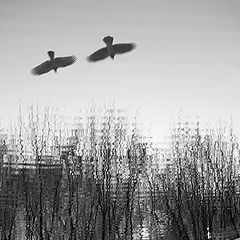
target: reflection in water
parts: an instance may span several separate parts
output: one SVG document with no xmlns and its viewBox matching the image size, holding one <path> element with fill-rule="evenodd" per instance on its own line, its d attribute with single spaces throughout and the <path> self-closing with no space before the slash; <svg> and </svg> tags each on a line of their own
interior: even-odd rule
<svg viewBox="0 0 240 240">
<path fill-rule="evenodd" d="M 27 169 L 23 169 L 17 172 L 11 170 L 7 167 L 2 167 L 3 185 L 0 192 L 1 208 L 1 239 L 39 239 L 40 224 L 45 225 L 42 233 L 43 239 L 48 239 L 48 236 L 54 236 L 54 231 L 59 230 L 63 232 L 55 235 L 59 237 L 64 237 L 71 224 L 71 216 L 77 216 L 79 207 L 81 209 L 85 208 L 85 212 L 80 211 L 79 214 L 84 214 L 84 219 L 83 223 L 87 224 L 90 221 L 94 219 L 94 230 L 91 225 L 84 226 L 90 228 L 86 231 L 89 239 L 95 239 L 102 234 L 102 227 L 105 226 L 109 233 L 105 233 L 108 237 L 111 236 L 111 231 L 115 233 L 114 239 L 126 239 L 126 237 L 130 239 L 146 239 L 160 239 L 156 230 L 156 226 L 152 223 L 153 217 L 145 212 L 143 208 L 138 209 L 140 212 L 134 212 L 131 217 L 127 211 L 132 211 L 128 207 L 128 202 L 133 200 L 127 198 L 129 183 L 122 183 L 118 190 L 118 199 L 114 197 L 108 201 L 111 204 L 119 204 L 110 210 L 115 211 L 115 216 L 111 215 L 111 219 L 105 215 L 105 220 L 110 222 L 103 222 L 102 217 L 104 210 L 109 214 L 107 205 L 104 206 L 107 202 L 107 192 L 103 193 L 97 193 L 97 188 L 103 188 L 92 179 L 85 179 L 81 176 L 63 175 L 64 169 L 40 169 L 36 166 L 35 168 Z M 81 194 L 68 192 L 71 190 L 69 184 L 82 184 L 85 180 L 86 188 L 78 188 Z M 161 234 L 164 235 L 164 225 L 161 225 Z M 144 199 L 144 193 L 141 193 L 142 202 Z M 101 196 L 106 198 L 105 200 L 97 198 Z M 78 200 L 78 202 L 72 203 L 68 202 Z M 57 229 L 53 231 L 53 224 Z M 114 194 L 110 191 L 109 197 Z M 78 222 L 83 216 L 79 216 Z M 110 226 L 115 223 L 118 226 Z M 76 218 L 73 224 L 75 226 Z M 68 196 L 71 194 L 72 199 Z M 76 182 L 80 180 L 82 183 Z M 84 205 L 78 206 L 74 204 Z"/>
<path fill-rule="evenodd" d="M 56 129 L 56 118 L 51 126 L 50 118 L 46 112 L 42 125 L 37 117 L 32 114 L 29 118 L 28 127 L 22 127 L 16 135 L 0 137 L 0 233 L 1 239 L 49 239 L 122 240 L 128 239 L 201 240 L 213 236 L 217 239 L 233 239 L 239 237 L 240 208 L 239 181 L 239 147 L 233 135 L 226 136 L 221 133 L 201 135 L 198 123 L 190 129 L 189 125 L 180 123 L 174 131 L 168 149 L 162 150 L 153 146 L 149 139 L 140 135 L 136 124 L 129 125 L 122 113 L 109 109 L 103 117 L 97 117 L 93 110 L 85 124 L 78 122 L 75 130 L 61 129 Z"/>
</svg>

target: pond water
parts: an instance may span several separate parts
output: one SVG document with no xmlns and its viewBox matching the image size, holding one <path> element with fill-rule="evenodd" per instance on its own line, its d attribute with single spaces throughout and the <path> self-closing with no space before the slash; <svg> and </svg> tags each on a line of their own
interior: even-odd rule
<svg viewBox="0 0 240 240">
<path fill-rule="evenodd" d="M 69 169 L 57 168 L 40 168 L 36 165 L 34 168 L 17 170 L 12 168 L 1 168 L 0 201 L 0 233 L 1 239 L 68 239 L 111 240 L 115 239 L 148 240 L 156 240 L 160 239 L 169 240 L 181 239 L 175 226 L 169 222 L 169 218 L 166 210 L 162 205 L 162 195 L 155 196 L 155 202 L 153 202 L 148 190 L 140 187 L 136 187 L 131 179 L 123 179 L 117 183 L 110 179 L 97 179 L 84 173 L 73 174 Z M 238 229 L 231 227 L 227 227 L 219 230 L 215 233 L 215 239 L 234 239 L 238 237 Z M 188 232 L 188 240 L 195 240 L 192 233 Z M 210 239 L 209 233 L 206 239 Z"/>
</svg>

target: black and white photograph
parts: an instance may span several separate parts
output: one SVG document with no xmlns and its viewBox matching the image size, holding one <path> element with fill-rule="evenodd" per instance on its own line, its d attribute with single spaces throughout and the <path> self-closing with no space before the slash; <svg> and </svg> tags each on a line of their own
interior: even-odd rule
<svg viewBox="0 0 240 240">
<path fill-rule="evenodd" d="M 240 0 L 47 0 L 0 0 L 0 218 L 0 240 L 240 240 Z"/>
</svg>

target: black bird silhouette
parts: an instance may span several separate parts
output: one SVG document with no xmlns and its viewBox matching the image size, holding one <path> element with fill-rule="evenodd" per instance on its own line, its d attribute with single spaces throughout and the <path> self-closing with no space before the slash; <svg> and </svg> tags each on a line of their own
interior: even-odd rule
<svg viewBox="0 0 240 240">
<path fill-rule="evenodd" d="M 116 44 L 112 45 L 113 41 L 113 37 L 109 36 L 107 36 L 103 38 L 103 40 L 106 44 L 107 46 L 98 50 L 89 56 L 88 55 L 87 60 L 91 62 L 95 62 L 106 58 L 109 56 L 113 59 L 116 54 L 120 54 L 128 52 L 132 50 L 136 47 L 136 44 L 134 43 L 124 43 Z"/>
<path fill-rule="evenodd" d="M 50 58 L 50 60 L 44 62 L 31 70 L 32 74 L 35 75 L 41 75 L 46 73 L 52 70 L 54 70 L 56 73 L 57 71 L 57 69 L 61 67 L 65 67 L 70 65 L 76 62 L 77 58 L 74 56 L 62 57 L 54 58 L 55 53 L 53 52 L 55 51 L 49 51 L 47 52 Z"/>
</svg>

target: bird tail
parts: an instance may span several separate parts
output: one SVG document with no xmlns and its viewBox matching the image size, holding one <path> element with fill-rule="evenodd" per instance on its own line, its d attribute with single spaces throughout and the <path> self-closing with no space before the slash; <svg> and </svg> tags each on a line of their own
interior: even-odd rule
<svg viewBox="0 0 240 240">
<path fill-rule="evenodd" d="M 113 41 L 113 37 L 109 36 L 107 36 L 103 38 L 103 41 L 108 45 L 112 45 Z"/>
<path fill-rule="evenodd" d="M 55 55 L 54 51 L 48 51 L 48 54 L 51 60 L 54 59 L 54 55 Z"/>
</svg>

